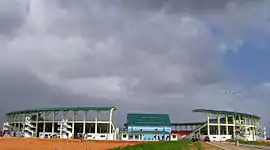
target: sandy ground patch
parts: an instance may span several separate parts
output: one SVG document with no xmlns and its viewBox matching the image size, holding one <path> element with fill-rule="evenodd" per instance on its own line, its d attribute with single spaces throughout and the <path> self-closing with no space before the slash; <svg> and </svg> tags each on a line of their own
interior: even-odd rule
<svg viewBox="0 0 270 150">
<path fill-rule="evenodd" d="M 140 142 L 124 141 L 86 141 L 80 142 L 79 140 L 75 140 L 55 139 L 50 139 L 30 138 L 0 138 L 0 149 L 3 150 L 106 150 L 118 147 L 122 147 L 124 146 L 137 144 Z"/>
</svg>

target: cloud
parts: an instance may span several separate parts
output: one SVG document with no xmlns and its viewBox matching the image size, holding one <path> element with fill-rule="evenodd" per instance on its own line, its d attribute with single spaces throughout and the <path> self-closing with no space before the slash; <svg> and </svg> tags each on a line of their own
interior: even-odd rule
<svg viewBox="0 0 270 150">
<path fill-rule="evenodd" d="M 232 100 L 223 93 L 229 89 L 241 89 L 254 91 L 254 95 L 242 109 L 246 107 L 255 113 L 255 108 L 249 107 L 256 103 L 258 90 L 247 88 L 242 88 L 240 83 L 231 83 L 222 60 L 224 53 L 228 50 L 236 50 L 240 47 L 248 29 L 258 32 L 269 32 L 266 25 L 268 14 L 267 1 L 255 2 L 250 1 L 244 2 L 224 1 L 220 2 L 214 1 L 207 1 L 201 5 L 197 4 L 198 1 L 121 1 L 109 2 L 93 0 L 89 1 L 32 1 L 22 5 L 24 14 L 10 23 L 7 27 L 0 26 L 0 44 L 3 49 L 0 53 L 1 63 L 5 73 L 0 78 L 6 84 L 0 84 L 0 92 L 8 103 L 5 111 L 13 109 L 23 109 L 31 106 L 72 105 L 116 105 L 120 108 L 118 120 L 124 119 L 125 112 L 167 112 L 171 114 L 174 121 L 191 120 L 191 116 L 199 118 L 191 114 L 191 109 L 200 107 L 230 109 Z M 11 16 L 20 4 L 14 4 L 4 13 L 0 12 L 0 16 Z M 221 34 L 213 34 L 213 26 L 219 29 Z M 256 11 L 250 8 L 263 8 Z M 8 38 L 11 34 L 13 38 Z"/>
<path fill-rule="evenodd" d="M 0 38 L 1 36 L 1 35 L 8 36 L 8 37 L 16 32 L 24 22 L 25 21 L 24 19 L 27 11 L 26 10 L 26 5 L 21 4 L 19 1 L 13 0 L 4 0 L 0 2 L 0 24 L 1 28 L 0 29 Z"/>
</svg>

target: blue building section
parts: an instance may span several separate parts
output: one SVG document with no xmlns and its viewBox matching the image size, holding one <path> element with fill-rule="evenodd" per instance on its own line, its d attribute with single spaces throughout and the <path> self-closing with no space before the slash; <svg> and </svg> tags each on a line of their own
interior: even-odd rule
<svg viewBox="0 0 270 150">
<path fill-rule="evenodd" d="M 168 114 L 128 114 L 127 117 L 127 122 L 125 125 L 126 135 L 122 138 L 126 138 L 128 140 L 170 140 L 171 130 L 171 125 L 170 118 Z"/>
</svg>

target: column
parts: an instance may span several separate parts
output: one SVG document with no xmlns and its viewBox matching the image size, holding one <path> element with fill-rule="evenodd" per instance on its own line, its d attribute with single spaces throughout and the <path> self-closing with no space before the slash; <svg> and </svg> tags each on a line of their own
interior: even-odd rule
<svg viewBox="0 0 270 150">
<path fill-rule="evenodd" d="M 247 131 L 248 131 L 246 126 L 244 126 L 244 133 L 245 131 L 244 135 L 246 135 Z M 244 119 L 244 124 L 247 125 L 247 117 L 243 117 Z"/>
<path fill-rule="evenodd" d="M 26 114 L 24 112 L 23 117 L 24 117 L 23 122 L 23 132 L 26 132 L 24 131 L 25 129 L 25 124 L 26 118 Z"/>
<path fill-rule="evenodd" d="M 221 133 L 220 120 L 220 116 L 222 115 L 218 114 L 217 117 L 218 128 L 218 132 L 220 143 L 222 139 L 221 137 Z"/>
<path fill-rule="evenodd" d="M 97 133 L 98 126 L 97 128 L 98 124 L 98 115 L 99 111 L 96 111 L 95 114 L 95 136 Z"/>
<path fill-rule="evenodd" d="M 220 114 L 217 115 L 218 127 L 218 135 L 220 136 L 221 135 L 220 132 Z"/>
<path fill-rule="evenodd" d="M 229 135 L 228 122 L 228 114 L 225 115 L 226 125 L 226 135 Z"/>
<path fill-rule="evenodd" d="M 78 111 L 73 111 L 72 124 L 72 133 L 73 137 L 75 137 L 74 133 L 76 132 L 74 132 L 75 128 L 75 118 Z"/>
<path fill-rule="evenodd" d="M 112 119 L 113 115 L 112 117 L 113 113 L 113 110 L 111 108 L 110 112 L 109 123 L 110 121 L 109 126 L 109 130 L 110 138 L 109 138 L 111 141 L 112 128 Z"/>
<path fill-rule="evenodd" d="M 234 115 L 232 116 L 233 120 L 233 125 L 234 123 L 233 128 L 233 137 L 236 138 L 236 130 L 235 132 L 236 128 L 236 115 Z"/>
<path fill-rule="evenodd" d="M 21 118 L 21 114 L 19 114 L 17 120 L 18 126 L 17 130 L 18 130 L 17 136 L 21 135 L 20 134 L 20 128 Z"/>
<path fill-rule="evenodd" d="M 109 129 L 109 133 L 112 134 L 112 118 L 113 110 L 110 110 L 110 116 L 109 120 L 110 124 L 109 122 L 110 126 Z"/>
<path fill-rule="evenodd" d="M 53 114 L 52 125 L 52 132 L 54 135 L 55 125 L 55 117 L 57 116 L 58 112 L 54 111 L 53 110 Z"/>
<path fill-rule="evenodd" d="M 36 128 L 35 133 L 36 131 L 36 137 L 38 137 L 38 124 L 39 112 L 37 112 L 36 115 Z"/>
<path fill-rule="evenodd" d="M 83 128 L 83 134 L 85 134 L 86 124 L 86 120 L 88 111 L 84 111 L 84 115 Z"/>
<path fill-rule="evenodd" d="M 44 119 L 43 117 L 44 120 L 43 121 L 43 132 L 46 132 L 46 117 L 47 113 L 45 112 L 43 112 Z"/>
<path fill-rule="evenodd" d="M 18 118 L 17 120 L 17 114 L 14 114 L 13 119 L 13 123 L 12 127 L 15 133 L 16 132 L 18 131 L 17 124 L 18 120 L 17 122 Z"/>
<path fill-rule="evenodd" d="M 253 140 L 255 140 L 255 122 L 253 117 L 251 118 L 252 126 L 252 132 Z"/>
<path fill-rule="evenodd" d="M 210 116 L 209 118 L 209 113 L 207 113 L 207 134 L 209 137 L 210 133 L 210 127 L 209 122 Z"/>
<path fill-rule="evenodd" d="M 253 118 L 249 117 L 249 126 L 252 127 L 252 119 Z M 251 136 L 252 136 L 253 130 L 252 132 L 252 128 L 251 127 L 249 131 Z"/>
</svg>

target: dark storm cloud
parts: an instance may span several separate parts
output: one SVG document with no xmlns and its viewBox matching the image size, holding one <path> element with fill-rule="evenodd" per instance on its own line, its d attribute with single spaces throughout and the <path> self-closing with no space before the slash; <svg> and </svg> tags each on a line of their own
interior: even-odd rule
<svg viewBox="0 0 270 150">
<path fill-rule="evenodd" d="M 126 112 L 169 112 L 177 122 L 191 117 L 191 111 L 194 107 L 221 108 L 230 108 L 227 97 L 221 91 L 231 88 L 237 88 L 238 83 L 228 84 L 227 72 L 222 59 L 224 53 L 220 52 L 221 44 L 230 44 L 236 40 L 242 41 L 245 29 L 250 25 L 266 32 L 268 27 L 264 23 L 268 13 L 267 3 L 258 2 L 228 1 L 214 1 L 206 0 L 202 1 L 188 0 L 183 1 L 177 0 L 166 1 L 158 0 L 119 0 L 113 1 L 91 0 L 39 1 L 33 0 L 29 2 L 29 7 L 25 22 L 19 17 L 12 17 L 19 22 L 17 27 L 9 26 L 11 30 L 19 28 L 16 36 L 10 40 L 5 38 L 0 44 L 4 51 L 0 51 L 1 64 L 9 64 L 6 62 L 15 62 L 21 66 L 2 65 L 0 75 L 0 96 L 6 105 L 3 110 L 25 109 L 30 107 L 72 105 L 91 105 L 115 105 L 120 109 L 117 113 L 117 120 L 124 119 Z M 210 28 L 209 21 L 220 28 L 224 33 L 222 38 L 213 34 Z M 16 7 L 12 7 L 5 12 L 12 12 Z M 5 13 L 6 18 L 11 13 Z M 251 107 L 254 100 L 249 103 Z M 261 8 L 256 10 L 250 8 Z"/>
<path fill-rule="evenodd" d="M 137 12 L 142 11 L 158 11 L 163 10 L 167 13 L 191 12 L 194 13 L 203 13 L 207 12 L 223 10 L 227 7 L 228 3 L 232 3 L 231 2 L 239 4 L 239 5 L 250 2 L 253 2 L 253 0 L 224 0 L 220 1 L 214 0 L 203 0 L 205 1 L 197 0 L 135 0 L 137 1 L 131 0 L 119 0 L 109 1 L 103 0 L 95 1 L 97 0 L 89 1 L 79 1 L 73 2 L 75 1 L 69 0 L 64 2 L 60 0 L 56 2 L 63 8 L 69 9 L 73 8 L 81 8 L 79 9 L 85 8 L 91 4 L 97 4 L 97 3 L 101 4 L 106 7 L 107 6 L 112 6 L 121 7 L 118 9 L 123 9 L 128 12 L 131 11 Z M 265 0 L 260 0 L 263 1 Z"/>
<path fill-rule="evenodd" d="M 0 110 L 0 120 L 3 121 L 5 117 L 5 113 L 12 111 L 18 110 L 22 110 L 35 108 L 48 107 L 75 106 L 113 106 L 115 105 L 119 108 L 125 110 L 125 103 L 121 100 L 117 102 L 117 101 L 107 98 L 108 99 L 91 97 L 86 95 L 82 95 L 74 94 L 70 93 L 68 89 L 47 84 L 40 80 L 37 76 L 30 72 L 24 69 L 19 65 L 2 64 L 0 67 L 0 93 L 1 97 L 0 99 L 1 103 Z M 119 113 L 119 115 L 125 115 L 120 113 Z"/>
<path fill-rule="evenodd" d="M 0 5 L 0 34 L 9 36 L 10 34 L 14 34 L 21 26 L 24 23 L 27 11 L 27 5 L 24 5 L 15 0 L 1 0 Z"/>
</svg>

